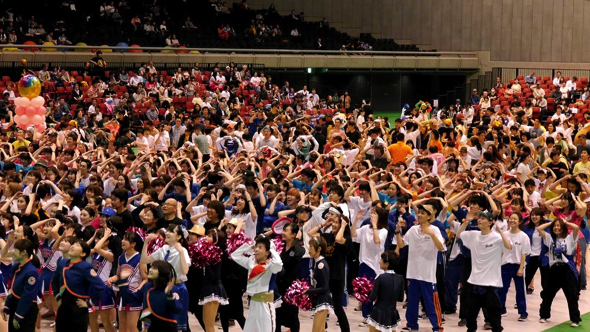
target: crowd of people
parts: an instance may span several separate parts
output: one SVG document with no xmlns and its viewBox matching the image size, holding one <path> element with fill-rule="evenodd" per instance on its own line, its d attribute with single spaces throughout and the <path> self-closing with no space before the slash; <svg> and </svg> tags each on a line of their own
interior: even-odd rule
<svg viewBox="0 0 590 332">
<path fill-rule="evenodd" d="M 404 330 L 418 331 L 420 318 L 428 319 L 434 331 L 443 331 L 444 315 L 459 314 L 459 325 L 475 332 L 479 310 L 483 308 L 484 328 L 502 332 L 502 319 L 528 321 L 527 297 L 540 295 L 542 300 L 537 317 L 542 324 L 550 319 L 553 300 L 560 289 L 566 296 L 572 328 L 582 324 L 578 304 L 581 289 L 586 289 L 587 202 L 590 197 L 590 127 L 577 124 L 568 114 L 545 123 L 521 110 L 487 108 L 476 117 L 470 102 L 437 109 L 422 100 L 391 122 L 375 115 L 369 102 L 356 109 L 349 95 L 321 97 L 307 86 L 297 91 L 285 81 L 280 86 L 243 66 L 216 67 L 208 77 L 198 67 L 178 70 L 169 84 L 183 95 L 193 97 L 194 108 L 176 110 L 168 95 L 150 92 L 142 97 L 143 88 L 168 91 L 153 63 L 143 65 L 129 80 L 106 75 L 107 64 L 99 54 L 91 61 L 99 67 L 92 83 L 81 93 L 79 83 L 62 79 L 62 84 L 76 87 L 70 100 L 60 99 L 48 114 L 46 131 L 15 129 L 9 92 L 0 103 L 0 157 L 1 278 L 5 291 L 2 323 L 11 331 L 34 331 L 42 317 L 55 318 L 55 331 L 97 331 L 101 323 L 107 331 L 187 331 L 189 314 L 195 315 L 204 331 L 213 332 L 217 316 L 225 332 L 233 321 L 245 331 L 301 330 L 299 307 L 282 300 L 297 279 L 310 282 L 314 332 L 325 331 L 327 314 L 335 314 L 340 331 L 351 331 L 345 308 L 351 301 L 353 279 L 361 277 L 374 281 L 369 300 L 358 304 L 358 313 L 371 331 L 392 331 L 401 322 L 397 301 L 406 305 Z M 194 263 L 200 254 L 195 248 L 204 239 L 223 254 L 220 260 L 204 266 Z M 133 105 L 149 100 L 160 112 L 151 117 Z M 505 304 L 512 280 L 516 291 L 516 311 Z M 96 106 L 99 96 L 117 105 L 111 112 Z M 238 79 L 224 85 L 215 78 L 237 72 Z M 96 94 L 88 104 L 83 94 Z M 253 106 L 251 112 L 241 112 L 244 105 Z M 21 74 L 31 72 L 23 62 Z M 248 298 L 247 318 L 242 303 Z"/>
</svg>

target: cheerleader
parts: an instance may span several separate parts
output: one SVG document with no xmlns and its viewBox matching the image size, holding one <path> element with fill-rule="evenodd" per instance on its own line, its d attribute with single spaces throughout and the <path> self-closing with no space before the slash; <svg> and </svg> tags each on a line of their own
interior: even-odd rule
<svg viewBox="0 0 590 332">
<path fill-rule="evenodd" d="M 180 312 L 176 315 L 178 330 L 182 331 L 186 331 L 188 327 L 188 315 L 189 295 L 185 284 L 190 265 L 190 258 L 187 249 L 188 245 L 187 241 L 188 233 L 184 227 L 172 223 L 168 228 L 165 237 L 166 244 L 150 255 L 147 254 L 147 246 L 144 246 L 141 256 L 141 264 L 150 264 L 157 260 L 163 260 L 169 262 L 174 269 L 177 277 L 172 292 L 179 294 L 182 307 Z M 145 241 L 148 243 L 159 236 L 156 234 L 150 234 Z"/>
<path fill-rule="evenodd" d="M 198 298 L 200 295 L 203 282 L 203 272 L 202 268 L 192 265 L 189 266 L 189 271 L 187 275 L 187 282 L 185 283 L 190 298 Z M 205 227 L 198 225 L 194 225 L 188 232 L 188 243 L 189 247 L 205 235 Z M 198 305 L 198 301 L 189 301 L 188 311 L 194 314 L 203 330 L 205 330 L 205 325 L 202 318 L 203 313 L 202 306 Z M 225 268 L 225 264 L 221 266 Z M 241 304 L 241 297 L 240 302 Z"/>
<path fill-rule="evenodd" d="M 39 310 L 37 306 L 37 298 L 40 288 L 39 275 L 38 270 L 40 264 L 35 254 L 34 244 L 30 240 L 24 239 L 20 239 L 15 242 L 13 256 L 18 265 L 15 265 L 16 270 L 13 276 L 10 295 L 8 297 L 2 312 L 3 319 L 8 322 L 8 332 L 34 332 L 36 327 L 36 322 Z"/>
<path fill-rule="evenodd" d="M 244 327 L 244 331 L 251 331 L 266 332 L 275 330 L 275 308 L 273 304 L 274 298 L 273 290 L 274 288 L 274 275 L 281 271 L 283 263 L 279 255 L 271 246 L 270 238 L 260 235 L 255 240 L 253 247 L 246 243 L 236 250 L 231 256 L 235 262 L 248 270 L 248 276 L 247 293 L 251 296 L 251 300 L 249 308 L 249 314 Z"/>
<path fill-rule="evenodd" d="M 89 320 L 89 313 L 87 300 L 91 299 L 93 303 L 98 303 L 105 289 L 105 285 L 92 268 L 92 265 L 85 260 L 90 254 L 90 247 L 84 240 L 78 240 L 71 245 L 68 252 L 70 259 L 61 262 L 55 276 L 59 281 L 60 294 L 57 295 L 56 299 L 59 305 L 56 320 L 56 332 L 83 332 L 87 331 Z"/>
<path fill-rule="evenodd" d="M 502 256 L 502 267 L 501 265 L 503 286 L 499 294 L 499 296 L 502 307 L 502 314 L 506 314 L 506 296 L 512 280 L 514 280 L 516 295 L 516 303 L 520 317 L 517 320 L 525 322 L 528 316 L 526 301 L 526 287 L 524 279 L 525 264 L 527 255 L 529 255 L 531 251 L 529 239 L 525 233 L 519 229 L 522 222 L 522 215 L 519 213 L 513 213 L 509 216 L 508 223 L 511 230 L 504 232 L 505 236 L 512 242 L 512 250 L 504 252 Z"/>
<path fill-rule="evenodd" d="M 111 234 L 111 230 L 108 228 L 104 229 L 99 229 L 96 234 L 96 238 L 101 238 L 95 245 L 92 260 L 93 267 L 102 281 L 106 284 L 111 273 L 112 263 L 114 260 L 114 256 L 111 250 L 109 250 L 109 245 Z M 103 293 L 99 303 L 93 303 L 93 309 L 90 315 L 90 328 L 91 332 L 99 332 L 99 326 L 98 319 L 99 315 L 107 332 L 114 332 L 114 325 L 107 322 L 111 322 L 111 317 L 115 317 L 114 300 L 114 293 L 111 287 L 107 287 Z"/>
<path fill-rule="evenodd" d="M 321 332 L 325 331 L 325 325 L 328 312 L 333 313 L 333 309 L 332 298 L 330 294 L 329 283 L 330 269 L 325 259 L 321 254 L 326 252 L 326 242 L 323 238 L 313 237 L 309 242 L 309 254 L 312 259 L 314 259 L 314 267 L 311 278 L 311 283 L 313 287 L 307 290 L 305 294 L 314 295 L 312 313 L 314 315 L 313 322 L 312 332 Z"/>
<path fill-rule="evenodd" d="M 375 279 L 374 286 L 369 296 L 370 301 L 374 302 L 374 306 L 368 319 L 369 328 L 370 332 L 391 332 L 396 331 L 397 324 L 400 320 L 400 316 L 396 307 L 396 302 L 403 302 L 404 296 L 404 277 L 394 272 L 394 270 L 399 263 L 399 256 L 392 251 L 381 253 L 380 268 L 386 272 L 381 274 Z"/>
<path fill-rule="evenodd" d="M 281 237 L 285 244 L 284 250 L 281 252 L 280 256 L 283 263 L 283 268 L 277 277 L 277 289 L 279 293 L 284 296 L 287 290 L 298 277 L 300 270 L 301 259 L 305 253 L 305 249 L 300 244 L 299 240 L 296 238 L 299 231 L 299 226 L 294 223 L 287 223 L 284 227 L 281 233 Z M 276 332 L 281 332 L 281 326 L 288 327 L 291 332 L 299 332 L 300 326 L 298 315 L 298 307 L 283 301 L 280 307 L 276 309 L 277 319 Z"/>
<path fill-rule="evenodd" d="M 246 283 L 247 271 L 241 266 L 237 264 L 231 259 L 226 251 L 224 251 L 222 266 L 221 281 L 228 297 L 228 305 L 225 305 L 220 308 L 220 321 L 224 332 L 229 332 L 229 319 L 232 318 L 237 322 L 242 329 L 244 329 L 245 323 L 244 311 L 242 298 L 246 290 Z M 227 234 L 237 234 L 242 232 L 243 223 L 242 219 L 231 219 L 225 226 L 225 230 Z"/>
<path fill-rule="evenodd" d="M 209 265 L 205 266 L 204 271 L 204 281 L 199 300 L 199 305 L 203 305 L 203 320 L 206 328 L 206 332 L 215 332 L 215 320 L 219 306 L 220 305 L 228 305 L 228 298 L 224 288 L 221 282 L 221 261 L 213 266 Z M 219 231 L 215 228 L 209 230 L 206 235 L 207 240 L 217 246 L 219 242 L 223 237 L 218 233 L 222 231 Z"/>
<path fill-rule="evenodd" d="M 178 331 L 177 322 L 174 317 L 181 311 L 181 305 L 178 294 L 171 291 L 175 283 L 176 277 L 174 268 L 167 262 L 159 260 L 153 262 L 149 270 L 147 278 L 148 282 L 142 287 L 143 299 L 143 311 L 141 315 L 141 319 L 150 325 L 146 332 L 174 332 Z"/>
<path fill-rule="evenodd" d="M 557 292 L 561 289 L 566 297 L 571 322 L 571 327 L 578 327 L 581 320 L 578 304 L 579 297 L 578 276 L 573 254 L 575 253 L 578 238 L 579 228 L 576 224 L 567 222 L 560 218 L 556 218 L 553 222 L 543 224 L 537 228 L 545 244 L 548 248 L 549 264 L 548 280 L 545 287 L 541 293 L 542 302 L 540 308 L 540 322 L 545 324 L 551 316 L 551 306 Z M 568 227 L 572 228 L 572 232 L 568 235 Z M 549 231 L 545 230 L 550 227 Z"/>
<path fill-rule="evenodd" d="M 347 256 L 353 256 L 354 251 L 347 217 L 342 215 L 339 207 L 332 207 L 329 211 L 325 222 L 318 226 L 312 228 L 308 235 L 311 236 L 321 236 L 326 242 L 327 246 L 326 252 L 323 254 L 330 268 L 330 280 L 329 282 L 331 295 L 334 300 L 334 311 L 337 317 L 340 328 L 342 332 L 346 332 L 350 331 L 349 323 L 341 299 L 344 299 L 346 268 L 346 264 Z M 331 232 L 322 232 L 328 229 L 331 228 Z"/>
<path fill-rule="evenodd" d="M 42 269 L 40 277 L 41 283 L 41 289 L 44 296 L 44 301 L 48 304 L 49 310 L 42 317 L 54 317 L 57 310 L 57 303 L 54 296 L 54 291 L 51 286 L 51 281 L 57 267 L 57 260 L 62 257 L 62 252 L 53 248 L 57 238 L 59 235 L 53 233 L 52 230 L 56 223 L 54 219 L 48 219 L 43 228 L 38 229 L 37 234 L 39 241 L 42 242 L 40 249 L 41 255 L 43 259 Z"/>
<path fill-rule="evenodd" d="M 126 232 L 121 242 L 121 247 L 124 252 L 118 259 L 118 267 L 116 275 L 108 279 L 106 286 L 111 287 L 115 284 L 119 289 L 118 295 L 119 327 L 119 332 L 138 332 L 137 323 L 143 306 L 141 297 L 135 292 L 140 288 L 143 278 L 146 274 L 146 268 L 145 264 L 140 264 L 141 256 L 139 251 L 144 247 L 145 248 L 143 239 L 136 232 Z"/>
</svg>

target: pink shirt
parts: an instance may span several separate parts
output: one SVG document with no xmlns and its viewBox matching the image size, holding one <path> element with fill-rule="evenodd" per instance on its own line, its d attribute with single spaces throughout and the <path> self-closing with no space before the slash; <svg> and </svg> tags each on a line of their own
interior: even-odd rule
<svg viewBox="0 0 590 332">
<path fill-rule="evenodd" d="M 568 222 L 570 222 L 580 226 L 581 222 L 582 222 L 583 218 L 578 215 L 575 210 L 570 211 L 569 213 L 561 212 L 559 208 L 555 207 L 553 213 L 555 217 L 560 218 Z M 579 238 L 584 238 L 583 232 L 579 232 Z M 571 233 L 571 229 L 568 229 L 568 234 Z"/>
</svg>

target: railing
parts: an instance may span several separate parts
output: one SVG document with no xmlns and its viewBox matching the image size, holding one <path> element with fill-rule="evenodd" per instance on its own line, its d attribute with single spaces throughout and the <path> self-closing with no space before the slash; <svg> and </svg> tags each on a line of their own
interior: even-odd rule
<svg viewBox="0 0 590 332">
<path fill-rule="evenodd" d="M 467 56 L 475 57 L 477 52 L 429 51 L 365 51 L 323 50 L 303 50 L 281 49 L 249 49 L 211 48 L 189 48 L 181 47 L 177 48 L 167 47 L 142 47 L 120 46 L 91 46 L 57 45 L 45 45 L 1 44 L 2 51 L 8 51 L 13 48 L 19 51 L 38 49 L 41 51 L 48 49 L 56 50 L 60 52 L 83 50 L 93 51 L 106 49 L 122 53 L 142 51 L 140 52 L 188 53 L 192 52 L 207 53 L 224 53 L 247 54 L 255 53 L 272 54 L 290 54 L 333 55 L 360 55 L 385 56 Z"/>
</svg>

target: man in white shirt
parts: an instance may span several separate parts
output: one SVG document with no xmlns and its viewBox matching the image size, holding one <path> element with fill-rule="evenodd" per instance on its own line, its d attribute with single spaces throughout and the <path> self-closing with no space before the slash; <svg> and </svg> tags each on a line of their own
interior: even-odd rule
<svg viewBox="0 0 590 332">
<path fill-rule="evenodd" d="M 279 145 L 279 140 L 273 136 L 271 134 L 271 129 L 268 125 L 262 129 L 262 136 L 263 137 L 259 136 L 258 137 L 256 145 L 256 149 L 259 149 L 265 146 L 272 147 L 270 148 L 275 148 Z"/>
<path fill-rule="evenodd" d="M 167 152 L 169 149 L 171 141 L 170 138 L 169 132 L 171 128 L 170 124 L 165 124 L 156 137 L 155 142 L 155 146 L 158 152 L 159 151 L 163 151 Z"/>
<path fill-rule="evenodd" d="M 487 320 L 494 332 L 501 332 L 503 329 L 501 325 L 501 304 L 498 295 L 499 290 L 503 285 L 501 271 L 503 249 L 512 250 L 512 246 L 509 240 L 496 224 L 496 232 L 492 231 L 494 217 L 491 212 L 478 211 L 478 226 L 480 230 L 465 231 L 469 223 L 465 221 L 459 229 L 457 236 L 462 242 L 464 246 L 471 250 L 471 257 L 472 269 L 469 278 L 463 288 L 462 292 L 467 292 L 467 327 L 468 331 L 477 331 L 477 319 L 480 309 L 487 309 Z"/>
<path fill-rule="evenodd" d="M 409 245 L 407 275 L 408 285 L 408 304 L 406 312 L 407 327 L 404 329 L 412 331 L 418 331 L 419 327 L 418 322 L 418 313 L 420 298 L 423 297 L 426 311 L 433 328 L 433 332 L 442 331 L 442 317 L 436 283 L 437 256 L 439 251 L 444 251 L 445 249 L 443 244 L 444 240 L 439 229 L 431 224 L 435 219 L 437 213 L 433 205 L 418 205 L 418 212 L 417 217 L 419 224 L 410 228 L 402 239 L 401 233 L 400 222 L 397 226 L 395 232 L 398 245 L 400 249 Z"/>
<path fill-rule="evenodd" d="M 555 78 L 554 78 L 552 82 L 554 86 L 558 88 L 558 90 L 560 86 L 561 88 L 560 80 L 561 76 L 561 72 L 559 71 L 558 71 Z"/>
</svg>

